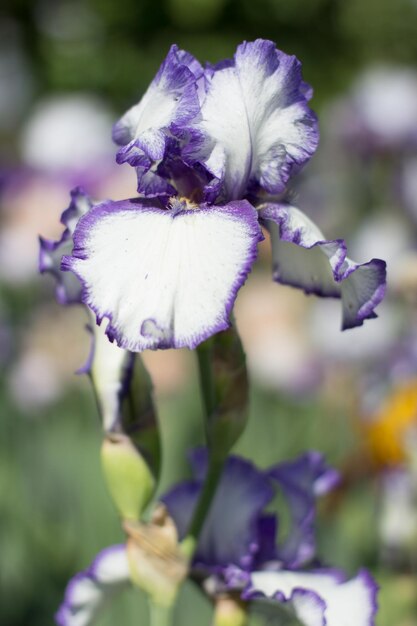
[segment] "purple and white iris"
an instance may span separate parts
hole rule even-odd
[[[319,453],[309,452],[295,460],[278,464],[267,470],[259,470],[247,460],[234,456],[228,457],[218,489],[201,533],[191,569],[191,576],[213,597],[230,593],[240,595],[243,600],[249,601],[254,611],[270,606],[281,606],[306,626],[372,626],[375,622],[377,585],[364,569],[349,581],[341,571],[317,566],[314,531],[316,498],[330,490],[338,480],[337,472],[327,466]],[[58,626],[87,626],[92,623],[105,601],[129,583],[130,577],[126,547],[121,545],[103,550],[87,570],[76,575],[68,585],[64,600],[57,614]],[[179,484],[164,496],[163,500],[178,529],[180,539],[185,536],[206,474],[208,459],[207,451],[201,448],[194,451],[191,456],[194,478]],[[291,517],[290,529],[285,538],[276,543],[278,521],[275,514],[264,511],[274,498],[275,490],[283,492]]]
[[[326,241],[319,229],[299,210],[281,201],[289,180],[313,154],[318,144],[317,118],[307,105],[313,91],[302,79],[300,61],[279,51],[271,41],[257,40],[239,45],[233,59],[204,68],[189,54],[173,46],[143,98],[123,116],[114,128],[114,139],[120,146],[116,159],[136,168],[140,198],[116,202],[106,201],[91,207],[75,226],[73,254],[63,257],[62,268],[73,272],[82,282],[82,300],[95,312],[98,323],[107,318],[106,334],[120,346],[131,351],[175,347],[193,348],[218,331],[226,329],[238,290],[244,284],[257,255],[257,244],[263,239],[262,226],[271,232],[275,280],[322,296],[342,298],[343,329],[361,325],[365,319],[375,317],[374,308],[382,300],[385,288],[385,262],[375,259],[359,266],[348,259],[343,240]]]
[[[327,466],[319,453],[309,452],[295,460],[279,464],[261,472],[249,462],[239,457],[228,457],[220,484],[199,540],[191,574],[210,593],[240,592],[242,599],[261,603],[278,602],[305,626],[339,626],[343,625],[372,626],[376,610],[376,584],[366,571],[360,571],[356,577],[349,581],[341,571],[317,566],[315,559],[315,499],[330,490],[338,481],[338,473]],[[180,536],[185,534],[200,492],[207,469],[207,455],[205,450],[199,448],[191,456],[194,478],[173,488],[163,499],[178,527]],[[277,519],[275,515],[264,511],[273,498],[276,488],[284,495],[291,517],[290,529],[285,538],[276,543]]]

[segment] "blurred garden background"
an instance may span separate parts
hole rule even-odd
[[[63,308],[55,301],[53,280],[38,275],[38,235],[55,238],[61,234],[60,213],[68,205],[70,188],[81,184],[92,197],[120,199],[135,196],[136,181],[131,167],[115,165],[111,124],[142,95],[173,42],[210,63],[231,56],[240,41],[266,37],[302,61],[304,78],[315,88],[312,104],[320,119],[321,145],[288,193],[321,227],[327,237],[345,236],[351,257],[360,262],[375,256],[388,261],[388,292],[377,319],[341,334],[338,303],[318,300],[272,283],[268,240],[263,244],[259,262],[237,300],[236,319],[247,353],[253,387],[249,426],[235,449],[263,467],[315,448],[342,472],[341,486],[321,502],[318,518],[319,548],[323,559],[354,574],[358,567],[368,566],[381,586],[379,626],[417,626],[417,0],[176,0],[3,0],[0,14],[0,622],[2,626],[44,626],[51,624],[69,578],[88,564],[99,549],[123,539],[118,517],[106,492],[100,470],[101,426],[87,378],[74,372],[85,363],[90,349],[84,310],[76,306]],[[194,356],[185,351],[146,354],[145,359],[153,377],[163,433],[164,459],[160,492],[189,472],[186,451],[203,440],[200,398]],[[143,599],[134,592],[125,594],[99,622],[99,626],[147,624]],[[177,611],[178,626],[209,625],[209,605],[190,584],[183,591]]]

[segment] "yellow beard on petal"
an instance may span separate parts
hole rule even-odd
[[[179,197],[174,196],[169,199],[169,206],[172,210],[177,211],[182,211],[187,210],[185,211],[195,210],[199,209],[199,205],[191,200],[183,196]]]

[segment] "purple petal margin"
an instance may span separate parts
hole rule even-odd
[[[302,588],[294,588],[289,596],[286,596],[282,591],[278,590],[271,596],[267,596],[261,591],[252,586],[250,575],[249,575],[246,587],[241,593],[241,597],[243,600],[255,603],[255,608],[257,602],[267,601],[271,602],[272,601],[281,604],[286,609],[294,612],[293,607],[297,600],[298,599],[302,599],[309,598],[311,602],[315,604],[320,612],[321,616],[321,626],[326,626],[326,621],[325,614],[327,606],[325,602],[318,593],[310,589]],[[232,581],[229,577],[229,586]]]
[[[241,594],[242,599],[252,602],[275,601],[280,603],[284,606],[290,604],[294,606],[298,598],[308,597],[314,601],[322,612],[322,626],[326,626],[328,623],[326,612],[328,607],[326,602],[317,592],[307,588],[295,587],[291,592],[290,596],[286,596],[282,591],[278,590],[271,596],[267,596],[260,590],[254,587],[249,576],[244,576],[239,580],[239,574],[231,572],[228,579],[228,587],[232,589],[231,583],[236,582],[247,583]],[[363,585],[368,595],[368,611],[364,618],[366,626],[375,626],[375,619],[378,609],[377,595],[379,587],[367,570],[361,569],[354,580],[359,580]],[[340,583],[342,585],[351,581],[347,580]],[[311,570],[301,573],[312,574]],[[325,571],[317,571],[318,576]],[[332,626],[337,626],[332,620]],[[299,615],[299,619],[303,617]]]
[[[58,241],[49,240],[39,236],[39,245],[40,243],[38,262],[39,271],[41,274],[48,273],[52,275],[56,282],[55,291],[55,296],[58,303],[64,306],[81,302],[81,286],[74,276],[73,288],[69,288],[60,269],[60,261],[65,252],[70,252],[72,245],[71,235],[66,229]],[[76,287],[78,283],[79,288]]]
[[[370,601],[371,607],[371,612],[369,620],[368,626],[375,626],[375,620],[379,607],[378,602],[378,598],[379,586],[376,581],[368,571],[364,567],[358,571],[358,578],[362,579],[365,586],[369,594]]]
[[[119,347],[135,352],[144,350],[139,342],[133,345],[126,340],[118,331],[113,323],[114,311],[101,311],[97,305],[91,299],[88,285],[74,267],[75,261],[88,259],[87,251],[90,234],[96,223],[107,215],[126,210],[140,212],[163,212],[167,214],[167,218],[178,219],[187,214],[187,211],[168,211],[155,206],[155,201],[147,200],[124,200],[116,202],[108,201],[95,206],[84,216],[79,220],[74,236],[74,245],[72,256],[64,256],[61,265],[62,271],[71,271],[78,277],[82,284],[82,302],[89,306],[96,316],[99,326],[105,316],[109,321],[106,331],[110,341],[115,341]],[[184,340],[176,340],[174,335],[171,341],[164,338],[155,341],[155,345],[150,345],[145,349],[194,348],[211,336],[230,327],[230,317],[237,294],[245,282],[254,262],[257,257],[257,245],[264,238],[257,219],[257,214],[255,210],[246,200],[227,203],[223,206],[213,206],[202,204],[198,211],[215,211],[230,215],[236,221],[245,221],[248,227],[251,238],[251,242],[245,263],[237,274],[225,303],[225,310],[221,320],[201,332]],[[146,322],[156,324],[154,319],[150,318],[142,321],[142,328],[145,329]]]
[[[296,124],[300,127],[304,127],[305,133],[303,145],[298,146],[300,153],[299,157],[292,156],[290,150],[294,147],[289,140],[277,147],[270,148],[270,165],[256,175],[256,182],[263,189],[272,194],[277,194],[283,192],[289,179],[300,170],[311,157],[317,148],[319,140],[319,133],[317,116],[309,107],[307,103],[311,98],[313,94],[312,88],[302,79],[301,68],[301,62],[293,55],[289,55],[278,49],[273,41],[258,39],[252,42],[244,42],[238,46],[235,56],[235,65],[237,72],[246,57],[253,63],[260,58],[265,67],[267,76],[276,75],[277,87],[276,103],[283,109],[292,106],[299,107],[299,115]]]
[[[112,583],[108,581],[100,581],[99,570],[101,561],[108,556],[116,552],[127,549],[124,544],[119,544],[107,548],[101,551],[87,569],[78,573],[70,580],[65,591],[64,600],[55,615],[55,621],[58,626],[73,626],[73,619],[76,615],[78,610],[82,610],[82,606],[74,606],[75,595],[77,586],[84,580],[89,580],[101,590],[103,594],[103,600],[106,593],[107,586],[107,592],[117,590],[117,588],[129,582],[129,579],[123,580],[116,580]],[[100,601],[93,610],[91,624],[92,624],[101,605]]]
[[[143,98],[151,98],[155,90],[154,107],[157,112],[159,106],[158,91],[164,93],[166,97],[176,103],[171,119],[163,126],[146,128],[137,138],[130,125],[135,124],[128,117],[134,118],[135,114],[131,108],[115,125],[113,129],[113,138],[116,143],[122,146],[115,157],[118,164],[127,163],[136,168],[138,183],[138,192],[149,197],[160,195],[172,195],[175,191],[168,181],[164,179],[164,172],[155,165],[164,159],[171,148],[175,150],[190,121],[197,117],[200,112],[200,105],[198,95],[198,82],[203,74],[203,69],[196,59],[190,54],[173,45],[170,49],[157,74]],[[136,123],[140,120],[140,115]]]
[[[81,286],[76,276],[64,275],[60,268],[62,256],[71,252],[73,246],[72,235],[76,224],[82,215],[92,207],[93,203],[87,194],[83,191],[81,187],[77,187],[70,192],[71,197],[71,201],[67,209],[63,211],[60,221],[66,227],[59,240],[54,241],[39,237],[40,248],[38,262],[39,271],[41,274],[48,273],[52,275],[56,282],[55,293],[57,301],[62,305],[66,305],[77,304],[81,302]]]
[[[334,285],[308,284],[302,281],[291,281],[285,278],[285,268],[274,265],[273,279],[277,282],[302,289],[306,294],[315,294],[322,297],[337,297],[342,299],[343,313],[342,330],[362,325],[365,320],[377,317],[374,309],[383,300],[386,289],[386,263],[379,259],[373,259],[366,263],[358,264],[348,259],[346,244],[342,239],[330,240],[318,240],[313,243],[307,243],[302,227],[294,228],[291,224],[291,212],[294,208],[286,204],[264,203],[260,211],[261,223],[270,230],[270,221],[279,227],[279,240],[289,243],[294,244],[308,250],[319,248],[327,258],[333,275]],[[355,305],[348,301],[349,289],[355,293],[357,301]]]
[[[60,221],[72,233],[74,229],[74,225],[70,222],[77,222],[80,217],[86,213],[93,205],[93,203],[91,199],[82,187],[78,186],[71,190],[70,194],[71,198],[71,201],[67,209],[63,211]]]
[[[271,479],[277,482],[288,503],[291,516],[291,528],[282,545],[278,547],[278,558],[290,569],[296,569],[312,560],[315,555],[316,544],[315,539],[315,528],[316,498],[330,491],[339,481],[339,475],[337,471],[326,464],[322,455],[315,451],[309,451],[293,461],[281,463],[269,469],[268,474]]]
[[[290,177],[299,171],[317,148],[319,137],[317,118],[308,105],[313,90],[301,79],[301,64],[295,56],[288,55],[277,49],[274,42],[262,39],[249,42],[244,42],[237,47],[234,57],[207,68],[205,73],[207,97],[201,103],[202,116],[192,124],[195,135],[190,146],[183,147],[182,154],[188,163],[204,165],[214,177],[205,187],[205,199],[221,203],[255,194],[262,190],[272,194],[282,194]],[[242,104],[242,111],[237,115],[216,79],[226,72],[236,81],[236,100]],[[279,125],[272,131],[268,126],[273,114],[279,111],[291,116],[291,120]],[[239,149],[238,142],[242,135],[251,134],[250,147]],[[218,133],[207,131],[207,118],[213,129],[219,117]],[[258,93],[256,112],[252,101],[254,88]],[[254,79],[252,88],[244,85],[251,74]],[[262,89],[265,80],[269,82],[264,101]],[[234,163],[238,150],[241,161],[240,166]],[[258,139],[262,134],[264,145],[258,146]],[[226,137],[231,130],[232,136]]]

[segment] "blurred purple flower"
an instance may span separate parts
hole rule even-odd
[[[330,490],[338,481],[338,473],[326,465],[321,454],[309,451],[294,461],[281,463],[261,472],[251,463],[238,457],[231,456],[226,463],[220,484],[200,537],[192,568],[191,574],[211,594],[230,592],[241,594],[243,599],[258,602],[269,598],[282,604],[307,626],[324,625],[339,626],[348,615],[351,623],[366,626],[372,625],[376,607],[375,602],[376,584],[364,570],[349,582],[341,571],[315,567],[315,508],[316,498]],[[205,449],[197,449],[191,456],[194,478],[177,485],[162,498],[177,525],[180,537],[185,535],[207,471],[207,453]],[[265,510],[274,496],[275,488],[283,494],[291,516],[290,531],[276,544],[276,533],[279,521],[275,515]]]
[[[274,563],[278,567],[298,568],[312,561],[315,554],[315,542],[314,531],[316,498],[330,490],[338,481],[338,473],[332,468],[328,467],[319,453],[310,451],[293,461],[281,463],[266,470],[258,470],[251,462],[236,456],[230,456],[226,463],[217,493],[202,532],[194,560],[194,568],[207,574],[223,571],[225,567],[233,564],[249,571],[262,563]],[[207,449],[197,448],[190,456],[194,478],[179,484],[161,498],[177,526],[180,538],[185,536],[205,478],[208,460]],[[276,516],[264,511],[273,499],[276,487],[282,491],[289,508],[291,517],[291,529],[286,538],[276,548],[275,537],[277,526]]]
[[[218,490],[203,528],[191,569],[191,576],[200,583],[210,595],[230,593],[239,594],[257,610],[264,604],[284,607],[295,615],[299,621],[307,626],[338,626],[345,623],[354,623],[360,626],[371,626],[376,612],[376,585],[367,572],[361,571],[356,578],[348,581],[342,572],[326,568],[313,568],[315,554],[314,519],[316,498],[333,487],[339,478],[336,471],[326,465],[321,455],[315,452],[308,452],[294,461],[279,464],[267,470],[260,471],[249,461],[233,456],[227,460]],[[127,584],[130,579],[126,548],[122,546],[115,546],[100,553],[89,569],[76,575],[68,585],[64,601],[57,614],[57,623],[61,626],[87,626],[92,623],[105,601]],[[196,449],[191,456],[194,478],[179,484],[162,498],[177,526],[180,539],[185,535],[206,474],[208,458],[206,449]],[[265,510],[274,498],[275,489],[282,490],[291,514],[291,529],[287,536],[276,544],[277,519],[275,515]]]

